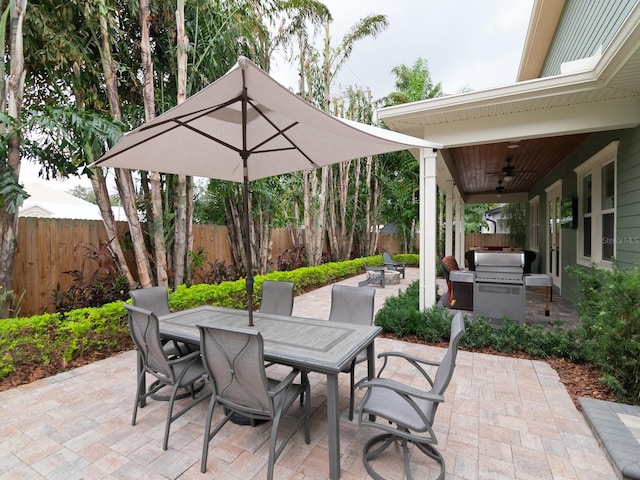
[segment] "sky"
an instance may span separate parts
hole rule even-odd
[[[533,4],[532,0],[322,0],[334,17],[329,31],[334,46],[357,21],[369,14],[382,14],[388,17],[389,27],[375,38],[367,38],[356,43],[351,55],[338,76],[338,85],[334,87],[334,93],[351,85],[371,90],[373,99],[380,99],[395,90],[395,77],[390,71],[395,67],[403,64],[411,68],[419,57],[426,58],[433,83],[441,82],[444,93],[453,94],[465,89],[477,90],[510,84],[515,82]],[[287,87],[297,87],[297,75],[293,69],[286,67],[284,60],[276,60],[271,71],[273,77]],[[38,167],[25,161],[22,166],[20,181],[24,183],[36,180]],[[52,185],[67,191],[82,181],[76,178],[63,182],[55,181]]]
[[[395,90],[395,77],[390,70],[399,65],[413,66],[419,57],[426,58],[433,83],[441,82],[444,93],[453,94],[464,88],[475,90],[510,84],[515,82],[533,4],[533,0],[322,0],[335,19],[329,28],[334,46],[357,21],[369,14],[385,14],[389,21],[389,27],[375,38],[364,39],[356,43],[351,56],[338,77],[341,86],[355,85],[371,89],[373,98],[378,99]],[[296,73],[283,67],[284,62],[278,62],[270,73],[279,81],[289,87],[296,86]]]

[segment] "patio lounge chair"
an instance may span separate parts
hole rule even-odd
[[[340,285],[334,285],[332,288],[332,294],[329,321],[347,323],[353,323],[363,325],[372,325],[374,318],[374,304],[375,290],[370,288],[363,288]],[[350,372],[350,397],[349,420],[353,420],[354,404],[355,382],[355,365],[367,360],[366,349],[359,353],[349,366],[344,372]]]
[[[372,284],[380,284],[381,288],[385,288],[385,267],[375,267],[367,265],[363,260],[363,266],[365,270],[366,276],[364,280],[359,282],[358,286],[363,287]]]
[[[143,407],[147,398],[152,397],[159,389],[167,386],[171,388],[163,444],[163,450],[167,450],[171,423],[207,397],[206,393],[196,397],[196,383],[205,382],[205,370],[200,355],[198,351],[170,360],[166,353],[160,340],[158,319],[154,312],[131,305],[123,304],[128,311],[130,331],[133,340],[136,346],[142,363],[137,384],[136,395],[132,420],[132,425],[136,425],[136,420],[138,407]],[[193,399],[187,406],[173,414],[174,404],[180,389],[188,389]],[[156,380],[150,389],[146,392],[146,374],[152,375]]]
[[[443,479],[445,472],[444,458],[435,447],[437,440],[434,429],[434,421],[438,405],[444,401],[444,393],[454,373],[458,344],[465,331],[462,313],[458,313],[452,320],[450,342],[442,360],[438,362],[423,359],[398,352],[386,352],[377,356],[385,361],[376,379],[365,381],[358,386],[367,391],[358,408],[359,424],[382,430],[383,434],[376,435],[365,443],[363,454],[363,461],[368,474],[374,479],[383,479],[373,468],[370,462],[398,440],[403,452],[406,479],[412,479],[409,461],[409,452],[408,443],[412,443],[417,447],[414,451],[421,451],[440,464],[441,473],[438,479]],[[389,378],[382,378],[381,376],[392,356],[408,361],[426,380],[431,387],[428,391],[409,386]],[[424,366],[435,366],[437,370],[433,379],[426,371]],[[384,421],[378,422],[370,419],[370,415],[379,417]]]
[[[259,311],[261,313],[274,314],[278,315],[291,316],[294,300],[294,282],[269,281],[265,280],[262,285],[261,303]]]
[[[383,252],[383,262],[388,270],[393,270],[397,271],[401,273],[403,280],[405,277],[405,262],[397,262],[393,261],[391,255],[387,252]]]
[[[209,376],[213,383],[214,391],[210,401],[206,418],[201,465],[201,472],[206,473],[209,444],[212,439],[235,413],[256,420],[272,420],[272,425],[269,445],[268,480],[273,478],[274,464],[288,441],[304,422],[305,442],[310,444],[309,415],[310,389],[306,373],[294,368],[282,381],[270,380],[266,374],[264,364],[263,339],[261,333],[253,329],[199,325],[202,357]],[[306,393],[307,400],[304,404],[302,414],[293,424],[284,439],[277,447],[277,435],[282,418],[293,404],[298,396]],[[225,416],[211,429],[214,408],[218,402],[224,407]],[[293,383],[298,375],[301,375],[301,383]]]

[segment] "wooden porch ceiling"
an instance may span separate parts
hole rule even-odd
[[[467,199],[476,195],[495,194],[500,181],[504,188],[503,195],[529,192],[544,176],[548,174],[589,137],[588,133],[570,135],[530,139],[508,142],[472,145],[450,148],[440,151],[463,198]],[[503,170],[509,157],[513,168],[513,178],[509,183],[504,180],[505,175]]]

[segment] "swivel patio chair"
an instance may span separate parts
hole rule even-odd
[[[340,285],[334,285],[332,288],[332,295],[329,321],[347,323],[353,323],[363,325],[372,325],[374,318],[374,304],[375,290],[371,288],[363,288]],[[366,349],[361,351],[351,363],[348,369],[342,371],[350,373],[350,396],[349,419],[353,421],[355,384],[355,365],[367,360]]]
[[[171,387],[163,443],[163,450],[167,450],[171,423],[207,397],[209,395],[203,394],[196,397],[196,383],[204,383],[206,373],[200,355],[198,351],[170,360],[160,340],[158,318],[154,312],[132,305],[123,304],[128,311],[130,332],[137,349],[142,364],[138,376],[136,394],[132,419],[132,425],[136,425],[137,411],[144,406],[147,398],[153,397],[162,387]],[[174,405],[180,389],[186,389],[190,392],[192,399],[190,403],[177,413],[173,413]],[[157,380],[146,390],[146,377],[148,373]]]
[[[371,461],[397,441],[402,447],[406,479],[412,478],[409,462],[409,443],[414,444],[416,448],[438,463],[441,469],[438,479],[443,479],[445,474],[444,458],[435,447],[437,440],[433,426],[438,405],[444,401],[444,394],[454,372],[458,344],[465,331],[462,313],[458,313],[452,320],[449,345],[440,363],[397,352],[383,352],[377,357],[385,359],[376,379],[362,382],[358,387],[366,390],[365,396],[358,407],[359,424],[382,430],[384,434],[379,434],[368,440],[363,449],[363,462],[368,473],[373,479],[384,480],[372,467]],[[430,386],[430,390],[422,390],[410,385],[406,385],[392,379],[380,377],[392,356],[408,361],[426,380]],[[438,367],[433,378],[425,371],[425,366]],[[375,422],[374,417],[380,417],[381,422]],[[408,372],[403,368],[403,375]]]
[[[256,420],[272,420],[272,425],[269,445],[268,480],[273,478],[274,464],[288,441],[304,422],[305,442],[310,444],[309,415],[309,393],[310,389],[306,373],[294,368],[282,381],[270,380],[266,374],[264,364],[263,337],[257,330],[252,329],[198,325],[200,330],[202,359],[213,385],[213,394],[210,401],[206,418],[201,465],[201,473],[206,472],[209,444],[212,439],[235,413]],[[298,397],[304,393],[307,400],[304,404],[302,415],[293,424],[278,447],[277,440],[278,429],[283,418]],[[224,408],[224,417],[211,429],[214,408],[219,402]],[[298,375],[301,375],[301,383],[293,383]]]
[[[259,312],[263,313],[288,316],[291,316],[294,300],[294,282],[271,281],[265,280],[262,285],[262,296]]]
[[[396,271],[401,272],[403,280],[405,277],[405,269],[406,267],[405,262],[399,262],[393,261],[391,255],[387,252],[383,252],[383,262],[387,270],[392,270]]]

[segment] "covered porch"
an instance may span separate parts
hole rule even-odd
[[[582,205],[577,203],[582,187],[578,180],[585,165],[596,164],[607,158],[618,158],[618,171],[630,171],[637,163],[635,143],[640,119],[640,5],[636,3],[604,50],[600,49],[590,57],[563,63],[559,75],[541,76],[541,70],[562,11],[552,2],[537,2],[526,41],[517,83],[502,87],[464,93],[384,108],[379,111],[379,118],[392,130],[428,139],[443,145],[440,150],[422,149],[418,157],[420,164],[421,214],[421,257],[427,262],[422,271],[421,308],[429,307],[434,301],[432,259],[436,259],[436,197],[438,188],[446,194],[445,229],[445,255],[453,255],[462,266],[465,253],[472,245],[465,245],[464,228],[464,208],[466,204],[527,202],[529,227],[525,248],[537,253],[536,272],[552,276],[554,292],[570,300],[577,297],[575,282],[565,272],[565,266],[578,264],[611,267],[611,260],[602,254],[586,255],[581,249],[585,241]],[[617,242],[610,247],[617,260],[632,265],[637,252],[634,246]],[[615,191],[617,208],[622,209],[621,188]],[[631,190],[617,172],[617,186],[625,185],[625,192]],[[621,211],[615,217],[619,230],[623,216]],[[625,210],[625,222],[636,214]],[[592,245],[597,246],[599,238],[595,230]],[[575,223],[567,222],[567,217],[572,215]]]

